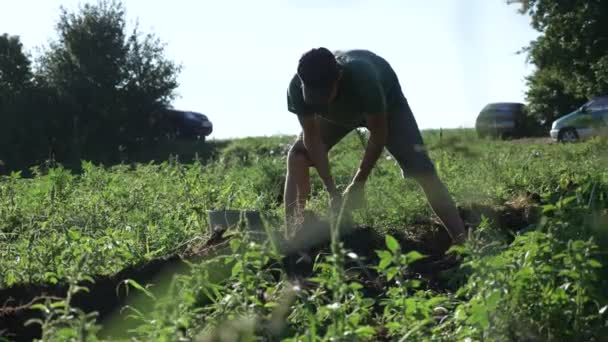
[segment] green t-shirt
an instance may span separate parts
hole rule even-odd
[[[335,52],[336,58],[343,70],[343,75],[339,85],[336,98],[332,103],[326,106],[318,107],[310,106],[304,102],[301,87],[301,81],[296,73],[291,81],[287,93],[288,111],[300,115],[310,115],[317,114],[329,120],[340,124],[353,125],[361,123],[367,115],[387,113],[397,109],[401,92],[397,76],[388,62],[381,57],[367,50],[349,50]]]

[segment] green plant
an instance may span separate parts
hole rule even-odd
[[[72,305],[72,301],[74,296],[81,292],[88,292],[88,287],[79,284],[83,281],[94,283],[94,280],[88,276],[81,274],[76,274],[72,276],[68,276],[69,287],[65,298],[56,298],[46,297],[44,303],[39,303],[31,305],[31,309],[38,310],[42,312],[44,319],[31,319],[24,324],[26,325],[39,324],[42,331],[41,341],[97,341],[97,334],[101,328],[96,320],[97,316],[96,312],[87,313]]]
[[[608,270],[606,227],[608,220],[608,170],[605,157],[606,141],[597,139],[574,145],[488,141],[479,146],[470,131],[444,131],[441,138],[435,131],[424,133],[432,158],[439,163],[438,171],[455,197],[472,232],[466,245],[453,249],[464,261],[461,267],[441,274],[418,275],[413,268],[429,261],[411,247],[423,247],[425,256],[432,254],[440,234],[422,193],[414,181],[402,180],[399,169],[388,155],[381,159],[366,189],[369,205],[353,214],[354,223],[371,227],[381,233],[390,232],[372,260],[358,250],[349,250],[339,231],[346,226],[331,222],[331,244],[313,256],[312,275],[295,277],[284,270],[279,239],[283,214],[280,198],[286,138],[248,139],[226,143],[229,153],[247,154],[246,160],[220,154],[214,162],[185,164],[174,159],[158,164],[104,167],[84,161],[79,175],[59,166],[37,170],[31,179],[17,173],[0,178],[0,287],[44,282],[49,286],[71,285],[66,299],[52,298],[34,307],[46,313],[40,321],[46,339],[153,340],[279,340],[283,341],[388,340],[444,341],[463,340],[594,340],[606,334]],[[94,312],[86,313],[74,306],[74,296],[80,294],[86,275],[103,277],[148,260],[176,255],[183,255],[190,269],[175,275],[170,272],[152,285],[126,280],[119,289],[135,289],[142,293],[115,316],[96,323]],[[206,210],[225,208],[261,210],[271,239],[262,239],[243,224],[219,237],[207,232]],[[331,151],[337,181],[348,182],[360,156],[360,143],[353,134]],[[310,210],[322,216],[326,211],[327,197],[317,176],[312,175]],[[214,243],[213,252],[197,253],[210,237]],[[362,247],[373,241],[359,241]]]

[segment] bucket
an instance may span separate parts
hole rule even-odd
[[[210,233],[232,229],[236,228],[242,218],[249,230],[260,232],[264,232],[264,228],[262,222],[261,217],[258,211],[250,210],[208,210]]]

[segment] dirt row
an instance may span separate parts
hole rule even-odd
[[[209,241],[205,245],[198,248],[197,254],[181,255],[175,255],[170,257],[152,260],[126,268],[116,274],[109,276],[96,276],[93,283],[83,281],[82,285],[88,288],[87,292],[79,292],[73,297],[71,305],[87,312],[98,311],[98,321],[103,322],[108,318],[116,316],[121,308],[139,295],[135,289],[127,290],[125,280],[130,279],[144,286],[148,284],[156,284],[154,292],[161,292],[173,276],[187,272],[189,268],[184,260],[195,261],[212,255],[226,244],[226,239],[220,237]],[[36,324],[25,326],[25,322],[34,318],[43,318],[39,310],[31,310],[30,305],[37,303],[44,303],[46,299],[52,299],[65,298],[68,290],[68,284],[20,284],[0,290],[0,338],[5,337],[12,341],[30,341],[41,336],[40,326]]]

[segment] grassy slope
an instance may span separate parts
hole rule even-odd
[[[205,210],[217,208],[251,208],[261,210],[273,222],[280,220],[281,208],[280,199],[285,169],[285,154],[293,137],[239,139],[227,144],[212,162],[206,165],[166,162],[160,165],[117,166],[108,170],[87,164],[82,175],[73,175],[64,169],[55,169],[31,179],[4,176],[0,183],[0,273],[0,287],[19,282],[37,282],[64,278],[76,264],[81,263],[86,274],[110,274],[139,261],[173,253],[195,238],[205,238],[207,226]],[[573,145],[489,141],[476,139],[471,131],[445,131],[441,140],[437,131],[424,132],[426,143],[440,175],[461,207],[470,203],[501,204],[527,191],[540,194],[552,193],[560,183],[575,182],[590,177],[607,182],[605,144],[597,141]],[[369,207],[356,213],[355,218],[358,222],[381,230],[392,229],[404,230],[430,215],[424,196],[412,180],[404,180],[394,160],[385,154],[380,160],[367,189]],[[332,169],[339,186],[345,187],[355,171],[364,148],[355,134],[351,134],[331,152]],[[315,172],[310,208],[318,212],[324,212],[326,198]]]
[[[461,208],[476,205],[497,207],[536,195],[546,216],[537,224],[525,227],[529,222],[513,220],[509,228],[529,228],[512,242],[497,230],[497,222],[481,221],[464,250],[466,267],[447,274],[447,282],[439,288],[409,273],[409,262],[416,254],[402,255],[397,242],[387,239],[377,277],[343,264],[354,257],[335,245],[331,258],[317,259],[315,276],[307,286],[291,282],[284,274],[265,267],[277,256],[268,248],[237,236],[230,242],[231,254],[193,264],[192,269],[166,286],[166,296],[136,305],[135,320],[120,315],[104,323],[102,334],[112,341],[129,329],[137,340],[172,340],[181,335],[191,338],[226,331],[245,336],[251,334],[289,341],[345,336],[346,340],[397,340],[405,336],[418,340],[596,340],[606,334],[606,266],[608,201],[607,142],[596,140],[574,145],[548,144],[545,140],[505,141],[478,140],[471,131],[424,132],[427,146],[439,172]],[[131,264],[179,252],[208,239],[205,210],[220,208],[258,208],[276,229],[281,229],[281,193],[285,167],[285,154],[293,137],[252,138],[217,143],[220,149],[212,162],[183,164],[172,161],[160,165],[118,166],[106,169],[85,163],[80,176],[58,168],[29,179],[5,176],[0,183],[0,288],[16,283],[53,282],[72,278],[72,284],[84,275],[112,274]],[[356,222],[379,230],[418,237],[434,227],[424,197],[413,180],[403,180],[394,161],[387,154],[381,158],[367,189],[369,206],[355,213]],[[82,314],[66,316],[70,301],[60,300],[45,306],[47,320],[42,329],[49,341],[82,335],[93,337],[100,326]],[[356,168],[364,147],[354,133],[331,152],[332,170],[340,187],[346,185]],[[322,215],[328,199],[315,175],[310,208]],[[222,277],[212,280],[212,270],[221,270]]]

